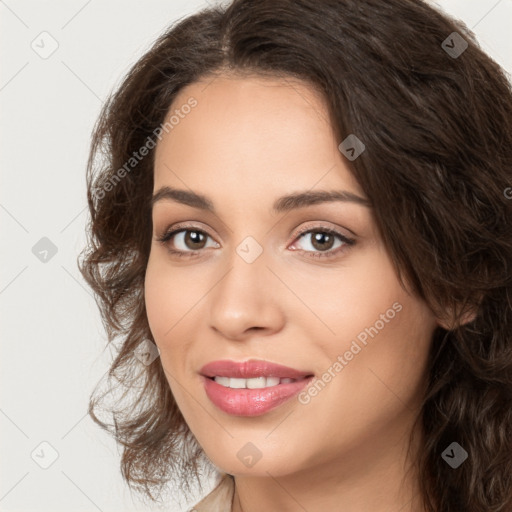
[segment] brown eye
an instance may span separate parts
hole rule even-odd
[[[355,244],[355,240],[348,238],[334,230],[326,228],[316,228],[307,230],[300,233],[294,245],[300,244],[298,248],[308,256],[318,258],[335,256],[344,251]]]
[[[311,240],[311,245],[318,250],[322,251],[331,249],[333,245],[335,240],[334,236],[328,233],[319,231],[317,232],[311,232],[314,233]]]
[[[204,247],[207,236],[203,232],[190,230],[184,230],[185,236],[183,237],[183,241],[186,246],[192,250],[202,249]]]
[[[202,230],[194,229],[179,228],[168,232],[157,240],[165,245],[166,245],[171,252],[177,254],[177,253],[184,254],[202,250],[207,246],[207,242],[210,236]],[[215,247],[219,245],[214,242],[213,245]]]

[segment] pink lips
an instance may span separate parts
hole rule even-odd
[[[239,416],[255,416],[263,414],[275,408],[293,397],[310,382],[313,376],[312,372],[304,372],[288,367],[261,360],[251,360],[239,363],[228,360],[221,360],[209,363],[201,368],[200,373],[204,383],[206,394],[213,404],[226,413]],[[212,379],[216,376],[248,379],[259,377],[277,377],[283,379],[296,379],[296,381],[288,383],[280,383],[269,387],[253,389],[239,388],[234,389],[221,385]]]

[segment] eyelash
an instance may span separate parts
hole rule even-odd
[[[354,239],[346,237],[334,229],[319,226],[313,228],[309,227],[301,230],[295,235],[294,242],[298,240],[304,235],[310,233],[326,233],[337,237],[343,242],[342,246],[328,252],[316,252],[301,250],[297,251],[306,253],[307,257],[316,258],[328,258],[336,256],[340,253],[343,252],[356,243]],[[180,225],[174,229],[166,232],[161,236],[157,238],[157,241],[164,245],[173,256],[181,257],[194,257],[201,251],[183,251],[171,249],[168,244],[169,241],[174,235],[184,231],[192,231],[200,233],[211,238],[209,234],[202,230],[190,225]]]

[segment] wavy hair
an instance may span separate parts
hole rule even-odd
[[[327,102],[330,119],[339,141],[354,133],[367,146],[362,156],[346,164],[373,204],[377,225],[402,283],[404,277],[437,314],[448,318],[446,325],[435,330],[430,348],[427,389],[417,418],[425,438],[417,462],[423,499],[427,512],[512,512],[512,90],[508,75],[480,47],[472,32],[462,23],[420,0],[235,0],[226,6],[210,7],[173,23],[140,59],[106,101],[94,130],[87,170],[89,218],[86,246],[80,254],[79,269],[94,292],[110,344],[120,343],[108,373],[109,389],[91,394],[89,415],[113,435],[122,448],[121,472],[130,487],[153,499],[172,478],[186,487],[209,463],[177,407],[159,360],[144,367],[133,355],[143,339],[153,343],[145,309],[144,282],[152,231],[150,203],[153,185],[153,149],[174,99],[185,85],[220,74],[253,74],[300,79],[321,91]],[[468,452],[468,459],[455,470],[447,464],[441,454],[454,441]],[[115,390],[123,390],[122,399],[108,402]],[[106,411],[111,421],[98,418],[99,411]]]

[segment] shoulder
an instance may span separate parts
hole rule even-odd
[[[223,474],[219,482],[213,490],[193,507],[189,512],[232,512],[232,505],[234,494],[234,479],[232,475],[227,474]]]

